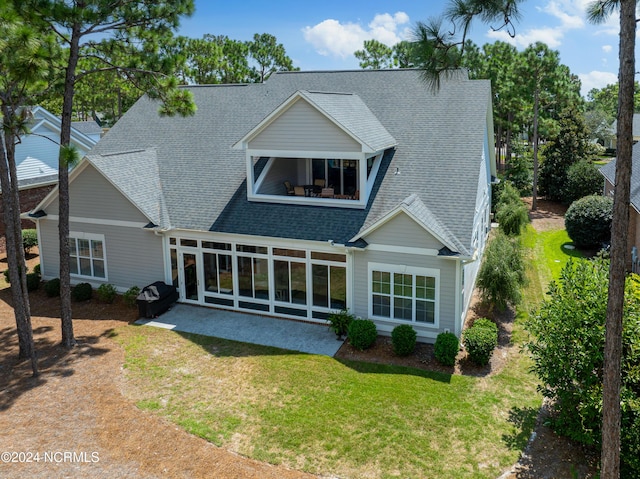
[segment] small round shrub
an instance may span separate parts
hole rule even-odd
[[[35,265],[32,272],[33,273],[38,275],[38,277],[41,277],[41,267],[40,263],[39,263]]]
[[[126,305],[131,307],[135,307],[137,303],[136,302],[137,297],[140,293],[141,289],[137,286],[133,286],[127,290],[123,295],[123,300]]]
[[[28,254],[32,249],[38,245],[37,233],[37,229],[26,229],[22,231],[22,237],[23,247],[25,254]]]
[[[92,298],[92,286],[88,283],[79,283],[73,288],[71,292],[71,296],[72,300],[77,302],[86,301]]]
[[[6,282],[6,283],[10,284],[11,282],[10,278],[9,269],[8,269],[4,271],[3,272],[4,278]],[[21,267],[19,267],[19,274],[21,274]],[[28,272],[28,268],[27,266],[26,272]]]
[[[563,202],[569,204],[585,196],[596,195],[602,192],[603,186],[602,176],[599,172],[597,166],[590,161],[586,160],[582,160],[570,166],[567,172],[567,178],[566,183],[562,191]]]
[[[330,329],[336,334],[338,338],[347,335],[349,326],[354,320],[356,318],[346,310],[341,310],[341,311],[333,313],[329,315],[328,320],[330,324]]]
[[[403,325],[399,325],[394,328],[391,335],[393,348],[394,353],[399,356],[407,356],[413,353],[416,345],[417,333],[410,325],[407,324]]]
[[[55,278],[48,281],[44,284],[44,289],[47,297],[56,297],[60,296],[60,282],[59,278]]]
[[[613,200],[607,197],[592,195],[580,199],[571,204],[566,213],[565,218],[565,227],[569,236],[577,247],[598,247],[604,242],[609,241],[611,234],[611,228],[613,213]]]
[[[373,345],[377,337],[377,329],[373,321],[366,319],[356,319],[351,322],[348,327],[347,338],[348,336],[349,341],[353,346],[361,351],[367,349]]]
[[[474,363],[481,366],[487,365],[497,344],[498,338],[497,326],[492,321],[485,319],[484,320],[478,319],[472,327],[466,330],[463,336],[463,343],[469,355],[470,360]]]
[[[460,347],[459,339],[456,335],[450,332],[446,332],[438,334],[434,347],[434,354],[436,359],[442,364],[446,366],[454,366],[456,357]]]
[[[27,289],[29,291],[34,291],[38,289],[40,285],[40,275],[34,272],[33,272],[26,275]]]
[[[98,299],[102,302],[112,304],[117,294],[116,288],[112,285],[107,283],[108,284],[103,284],[99,286],[96,292]]]

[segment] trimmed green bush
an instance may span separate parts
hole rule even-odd
[[[373,345],[377,337],[377,329],[373,321],[366,319],[355,319],[349,325],[347,335],[349,341],[353,346],[361,351],[367,349]]]
[[[521,298],[521,287],[526,281],[525,268],[520,245],[517,239],[511,239],[502,233],[498,233],[490,242],[486,248],[483,261],[477,279],[477,284],[484,302],[494,305],[500,309],[504,309],[508,303],[517,304]]]
[[[28,254],[32,249],[38,245],[37,233],[37,229],[26,229],[22,231],[22,236],[23,246],[25,254]]]
[[[126,305],[133,307],[135,307],[137,303],[136,304],[136,299],[138,295],[139,295],[141,290],[138,286],[133,286],[127,290],[123,295],[123,300]]]
[[[91,285],[88,283],[79,283],[72,289],[71,294],[71,300],[78,302],[86,301],[91,299],[93,290]]]
[[[98,299],[102,302],[112,304],[117,294],[116,288],[110,284],[103,284],[98,287],[96,292]]]
[[[3,271],[3,274],[6,282],[9,284],[11,283],[9,271],[9,269]],[[21,267],[19,267],[19,271],[21,275]],[[26,271],[27,273],[28,271],[28,267]]]
[[[454,366],[456,357],[460,347],[459,339],[456,335],[450,332],[446,332],[438,334],[434,347],[434,354],[436,359],[442,364],[446,366]]]
[[[604,242],[609,241],[611,236],[611,228],[613,213],[613,200],[607,197],[592,195],[580,199],[571,204],[566,213],[565,218],[565,227],[569,236],[577,247],[598,247]]]
[[[39,263],[35,265],[32,272],[36,274],[40,277],[41,277],[41,267],[40,263]]]
[[[338,338],[347,335],[349,326],[355,319],[353,315],[346,310],[341,310],[341,311],[333,313],[329,315],[328,320],[330,324],[330,329],[336,334]]]
[[[29,291],[33,291],[38,289],[40,285],[40,275],[34,272],[33,272],[26,275],[27,289]]]
[[[567,172],[567,180],[562,192],[563,202],[569,204],[585,196],[596,195],[602,192],[603,186],[603,176],[598,172],[598,167],[590,161],[582,160],[570,166]]]
[[[517,202],[507,203],[498,203],[496,218],[500,228],[504,233],[510,236],[518,236],[529,220],[527,207],[522,201],[518,199]]]
[[[472,327],[466,330],[463,336],[463,343],[469,355],[470,360],[474,363],[481,366],[488,364],[493,352],[497,345],[498,341],[498,332],[496,324],[487,319],[481,318],[476,321]]]
[[[407,356],[413,353],[416,345],[417,333],[410,325],[406,324],[407,325],[399,325],[394,328],[391,335],[394,353],[399,356]]]
[[[44,285],[44,289],[47,297],[56,297],[60,296],[60,282],[59,278],[55,278],[48,281]]]

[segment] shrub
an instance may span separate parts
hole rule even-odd
[[[534,361],[533,369],[541,383],[540,390],[544,397],[550,399],[554,409],[550,423],[558,433],[580,442],[599,446],[601,441],[601,420],[605,330],[609,276],[609,262],[601,257],[588,261],[584,260],[569,262],[563,270],[558,282],[550,284],[546,297],[539,310],[528,317],[524,327],[532,334],[526,346]],[[640,477],[640,376],[637,371],[640,360],[640,300],[640,283],[634,274],[627,276],[622,323],[622,368],[620,376],[622,383],[621,411],[621,477]]]
[[[377,328],[372,320],[356,319],[349,323],[347,335],[350,343],[356,348],[360,350],[364,350],[367,349],[373,345],[377,337]]]
[[[525,267],[519,242],[514,239],[510,239],[502,233],[498,233],[486,248],[483,262],[478,275],[477,282],[483,301],[494,305],[503,310],[508,303],[517,304],[521,298],[521,287],[525,282]]]
[[[60,282],[59,278],[54,278],[54,279],[47,281],[44,285],[44,289],[47,296],[48,297],[55,297],[60,296]]]
[[[499,210],[501,205],[510,204],[521,203],[520,194],[518,190],[514,186],[511,182],[505,181],[502,186],[498,188],[497,193],[497,199],[496,210]]]
[[[141,290],[138,286],[133,286],[127,290],[123,295],[123,300],[125,304],[132,307],[136,306],[136,299],[138,295],[139,295]]]
[[[582,198],[571,204],[566,213],[565,218],[565,227],[569,236],[577,247],[596,247],[609,240],[611,235],[611,227],[613,212],[613,199],[605,197],[593,195]]]
[[[399,356],[406,356],[412,354],[415,350],[417,335],[416,331],[408,324],[406,325],[399,325],[394,328],[391,336],[394,353]]]
[[[442,364],[448,366],[454,366],[456,357],[460,346],[458,337],[455,334],[448,332],[438,334],[434,347],[434,354],[436,359]]]
[[[92,298],[92,286],[88,283],[79,283],[72,289],[71,294],[71,299],[77,302],[86,301]]]
[[[37,233],[37,229],[26,229],[22,231],[22,237],[23,247],[25,254],[28,254],[32,248],[38,245]]]
[[[349,326],[355,319],[353,315],[348,312],[348,310],[341,310],[341,311],[333,313],[329,315],[328,320],[330,323],[330,328],[339,338],[343,336],[347,335]]]
[[[40,285],[40,275],[34,272],[33,272],[26,275],[27,289],[29,291],[33,291],[38,289]]]
[[[519,235],[524,227],[529,221],[527,206],[518,198],[517,202],[507,203],[500,202],[497,207],[496,220],[499,224],[501,230],[506,234],[510,236]]]
[[[38,275],[38,277],[41,277],[41,267],[40,263],[39,263],[35,265],[32,272]]]
[[[597,167],[590,161],[582,160],[570,166],[567,173],[567,180],[562,192],[563,196],[563,202],[569,204],[577,200],[586,196],[595,195],[599,194],[603,188],[603,181],[602,176],[599,172]]]
[[[98,287],[96,292],[98,299],[102,302],[112,304],[117,294],[116,288],[110,284],[103,284]]]
[[[11,282],[10,278],[9,269],[3,271],[4,278],[6,282],[6,283],[10,284]],[[19,272],[21,275],[21,267],[19,267]],[[28,271],[28,267],[26,271],[27,273]]]
[[[487,365],[497,344],[498,336],[497,326],[491,321],[486,319],[483,321],[477,319],[472,327],[466,330],[463,336],[463,341],[465,348],[469,355],[470,360],[476,364],[482,366]]]

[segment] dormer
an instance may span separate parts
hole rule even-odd
[[[234,145],[233,149],[243,149],[246,153],[247,187],[248,200],[281,203],[362,208],[366,206],[384,151],[395,146],[397,142],[379,121],[358,95],[347,93],[314,92],[301,90],[291,96]]]

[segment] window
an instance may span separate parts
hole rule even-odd
[[[419,268],[395,268],[390,265],[370,265],[370,309],[373,316],[383,318],[414,322],[437,326],[437,292],[439,272],[435,270],[430,270]]]
[[[70,255],[70,272],[72,275],[92,278],[107,279],[106,268],[106,259],[104,247],[104,236],[81,233],[71,233],[68,240]]]

